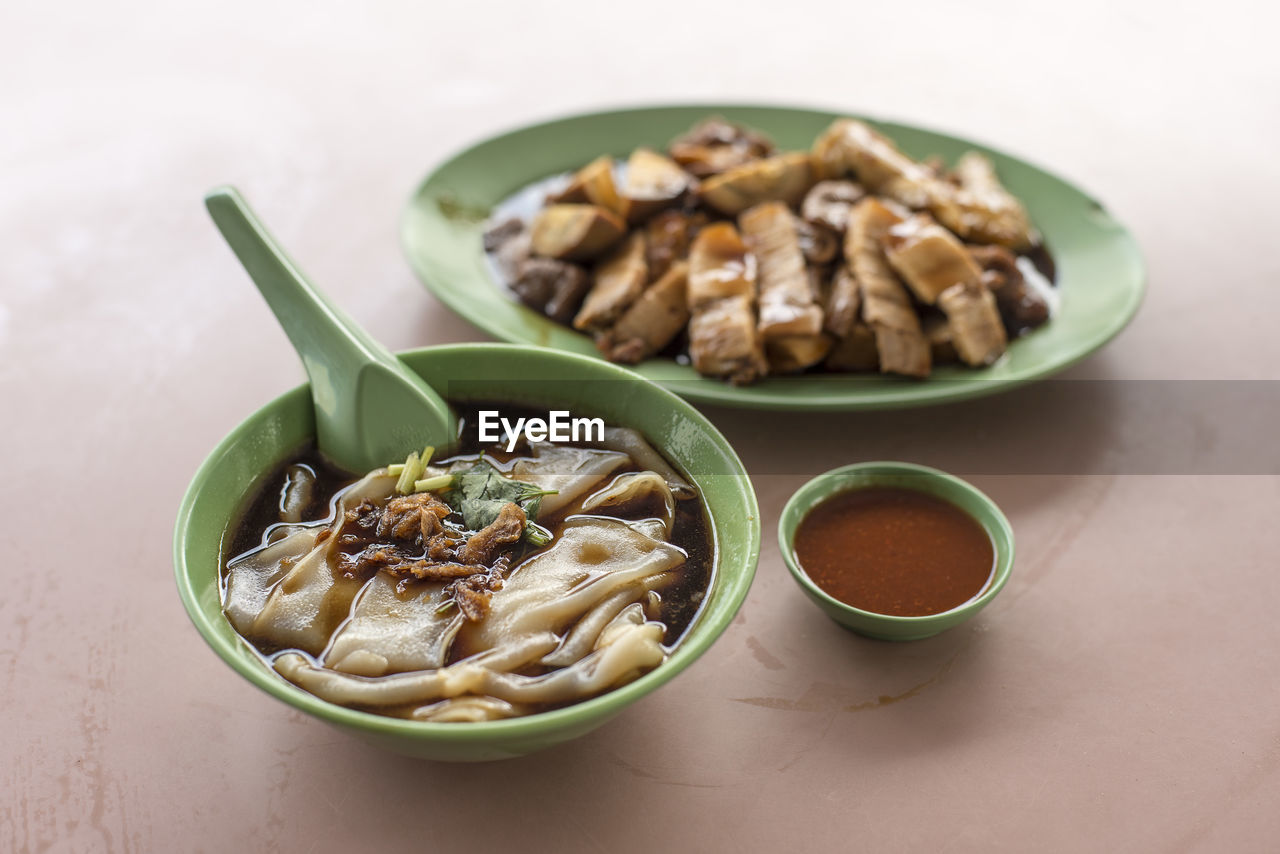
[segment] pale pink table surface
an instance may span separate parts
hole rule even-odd
[[[324,4],[7,4],[0,14],[0,408],[4,426],[0,630],[0,851],[797,850],[839,846],[888,851],[1275,851],[1280,830],[1280,492],[1274,444],[1280,290],[1275,197],[1280,185],[1280,91],[1273,6],[1227,1],[1190,14],[1170,5],[1086,1],[1045,7],[1017,2],[703,7],[691,3],[605,4],[371,4],[355,15]],[[483,338],[421,289],[397,248],[397,216],[412,185],[436,160],[470,140],[536,118],[600,105],[714,98],[814,103],[900,118],[995,142],[1084,184],[1136,231],[1150,265],[1150,294],[1135,323],[1108,349],[1068,373],[1085,395],[1040,391],[935,411],[824,419],[711,410],[755,475],[766,534],[756,583],[735,624],[691,670],[596,733],[540,756],[481,766],[436,765],[379,753],[252,689],[212,654],[190,626],[171,582],[170,533],[181,491],[205,453],[243,416],[302,378],[287,342],[207,220],[199,196],[216,183],[237,183],[306,268],[359,320],[394,348]],[[784,498],[811,473],[875,455],[939,464],[968,476],[1004,506],[1017,532],[1020,555],[1007,591],[973,623],[928,641],[898,646],[862,640],[833,626],[799,594],[780,561],[773,531]],[[1136,381],[1193,379],[1273,381],[1244,386]]]

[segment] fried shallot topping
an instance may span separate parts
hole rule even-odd
[[[521,541],[527,521],[526,512],[514,502],[504,505],[493,522],[469,536],[446,520],[453,510],[431,493],[417,493],[390,499],[383,508],[368,500],[347,512],[337,540],[339,547],[338,566],[347,578],[368,577],[381,570],[399,579],[397,591],[403,593],[413,581],[449,582],[444,591],[467,620],[476,621],[487,615],[492,592],[501,588],[511,560],[505,552]]]
[[[470,537],[458,551],[458,560],[468,563],[490,564],[497,553],[506,545],[518,542],[523,535],[527,520],[525,511],[515,503],[508,503],[503,506],[495,520],[490,524]]]
[[[386,505],[376,526],[377,536],[382,537],[390,536],[402,540],[411,540],[416,532],[424,543],[443,530],[441,522],[453,512],[449,506],[430,493],[417,493],[409,495],[393,497]]]
[[[498,559],[493,571],[486,575],[473,575],[450,584],[446,589],[465,618],[470,621],[479,621],[487,615],[490,604],[492,592],[500,590],[503,585],[502,575],[507,568],[505,556]]]

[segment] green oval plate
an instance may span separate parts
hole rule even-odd
[[[702,376],[670,359],[651,359],[634,370],[693,401],[740,407],[801,410],[880,409],[935,404],[994,393],[1053,374],[1081,360],[1115,336],[1134,316],[1144,293],[1145,271],[1139,250],[1131,234],[1084,191],[1026,162],[977,143],[912,126],[869,119],[915,158],[938,153],[950,162],[972,148],[992,156],[1004,184],[1024,202],[1056,260],[1060,305],[1051,323],[1012,343],[1005,358],[985,369],[943,367],[923,382],[881,375],[813,374],[768,378],[752,386],[738,387]],[[804,149],[835,117],[852,114],[786,107],[720,104],[650,107],[584,114],[524,127],[480,142],[447,160],[426,177],[409,203],[401,228],[402,242],[411,265],[427,287],[456,312],[499,339],[598,356],[592,340],[520,304],[488,271],[481,239],[490,208],[537,180],[578,168],[603,152],[622,157],[641,144],[660,148],[702,118],[715,113],[766,132],[781,148]]]

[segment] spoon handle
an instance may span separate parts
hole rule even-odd
[[[316,437],[320,450],[343,468],[361,473],[402,458],[409,450],[430,443],[443,448],[455,439],[456,418],[444,399],[308,281],[233,187],[221,187],[207,194],[204,201],[213,220],[274,313],[301,358],[309,378],[316,419]]]
[[[317,376],[318,360],[323,362],[322,372],[341,371],[343,365],[332,364],[337,360],[343,360],[349,376],[368,361],[395,362],[395,357],[311,284],[272,236],[234,187],[224,186],[210,191],[205,198],[206,206],[214,222],[267,302],[301,357],[311,382],[324,381],[325,376]]]

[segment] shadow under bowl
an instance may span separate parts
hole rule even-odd
[[[291,706],[379,746],[410,756],[443,760],[476,761],[514,757],[542,749],[588,733],[681,672],[707,650],[729,624],[745,598],[756,569],[761,533],[756,497],[746,471],[729,443],[709,421],[677,396],[624,369],[591,358],[527,346],[496,344],[462,344],[406,351],[398,356],[448,400],[491,400],[509,404],[570,410],[575,416],[601,417],[609,424],[637,429],[697,486],[705,504],[716,560],[711,586],[699,615],[664,664],[626,685],[568,707],[505,720],[469,723],[432,723],[393,718],[331,704],[291,684],[274,672],[234,630],[222,612],[219,581],[224,547],[249,499],[263,486],[264,478],[314,436],[313,409],[307,385],[291,390],[250,415],[219,444],[200,467],[182,500],[174,533],[175,575],[181,599],[198,631],[221,658],[249,682]]]
[[[778,538],[781,553],[790,572],[805,594],[835,622],[859,634],[883,640],[903,641],[923,639],[951,628],[971,618],[993,600],[1008,581],[1014,558],[1014,535],[1007,518],[990,498],[966,481],[933,468],[904,462],[875,461],[854,464],[831,470],[810,480],[794,493],[785,505],[779,521]],[[848,491],[873,486],[909,489],[938,497],[963,510],[983,528],[991,540],[995,556],[993,573],[986,585],[975,597],[949,610],[925,616],[895,616],[861,609],[838,600],[821,589],[802,568],[795,553],[795,534],[802,520],[814,507],[832,496]]]

